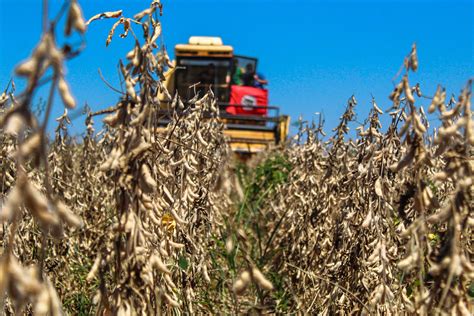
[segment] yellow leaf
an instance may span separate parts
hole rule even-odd
[[[171,233],[173,232],[176,226],[176,222],[171,214],[167,212],[162,217],[162,226]]]

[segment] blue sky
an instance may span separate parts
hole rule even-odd
[[[461,0],[431,1],[422,0],[408,1],[397,0],[385,1],[301,1],[279,0],[267,1],[199,0],[161,0],[164,5],[163,27],[164,41],[171,54],[176,43],[186,43],[190,35],[222,36],[224,43],[233,45],[236,53],[258,57],[260,71],[268,77],[271,103],[280,106],[282,112],[291,115],[295,120],[300,114],[310,120],[315,112],[323,111],[326,118],[326,130],[335,127],[349,97],[354,93],[359,103],[357,111],[359,120],[363,120],[370,109],[371,93],[385,110],[390,106],[388,98],[393,86],[392,80],[413,42],[417,43],[420,67],[418,73],[412,76],[411,83],[420,82],[424,94],[433,94],[438,84],[445,86],[449,92],[458,94],[468,79],[474,77],[474,1]],[[125,40],[115,37],[110,46],[105,48],[105,39],[114,20],[94,22],[86,35],[87,46],[82,55],[68,63],[67,79],[79,104],[88,103],[95,111],[115,104],[118,95],[108,89],[99,77],[97,70],[99,67],[109,82],[118,83],[116,66],[119,58],[123,58],[131,46],[132,39]],[[41,0],[0,0],[0,89],[7,85],[16,64],[28,56],[40,37],[41,27]],[[127,17],[148,6],[149,1],[99,0],[81,0],[81,4],[86,18],[100,12],[122,9]],[[83,131],[83,119],[76,119],[72,131],[79,132]],[[50,0],[51,12],[56,13],[63,1]],[[62,114],[62,106],[57,98],[52,116]],[[19,78],[16,85],[23,86]],[[51,122],[50,131],[55,126]],[[420,103],[426,106],[427,100]]]

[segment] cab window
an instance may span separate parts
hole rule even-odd
[[[193,97],[195,91],[197,92],[201,91],[202,96],[209,88],[211,88],[219,101],[225,102],[229,99],[227,79],[230,73],[231,59],[225,59],[193,58],[182,58],[177,61],[176,80],[176,86],[178,93],[182,98],[189,99]]]

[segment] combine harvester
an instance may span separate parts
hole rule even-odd
[[[220,37],[191,37],[188,44],[178,44],[175,48],[175,68],[170,71],[166,79],[166,85],[169,91],[177,91],[182,100],[189,100],[195,96],[195,92],[203,94],[211,88],[218,101],[220,116],[225,124],[225,134],[229,140],[231,149],[243,159],[276,145],[285,140],[288,134],[290,117],[279,114],[279,107],[268,105],[268,90],[251,86],[245,86],[234,79],[239,80],[237,71],[243,73],[248,72],[257,73],[257,59],[249,57],[235,55],[232,46],[224,45]]]

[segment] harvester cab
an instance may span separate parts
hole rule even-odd
[[[261,87],[256,87],[245,82],[245,76],[256,74],[258,63],[256,58],[235,55],[233,47],[228,45],[224,45],[220,37],[191,37],[188,44],[178,44],[175,48],[175,68],[166,79],[167,91],[177,91],[179,96],[186,101],[194,97],[196,93],[204,93],[211,89],[217,98],[221,117],[225,125],[224,132],[228,139],[231,149],[242,156],[249,156],[255,153],[266,150],[270,147],[278,144],[286,139],[289,127],[289,117],[279,113],[279,107],[268,105],[268,90]]]

